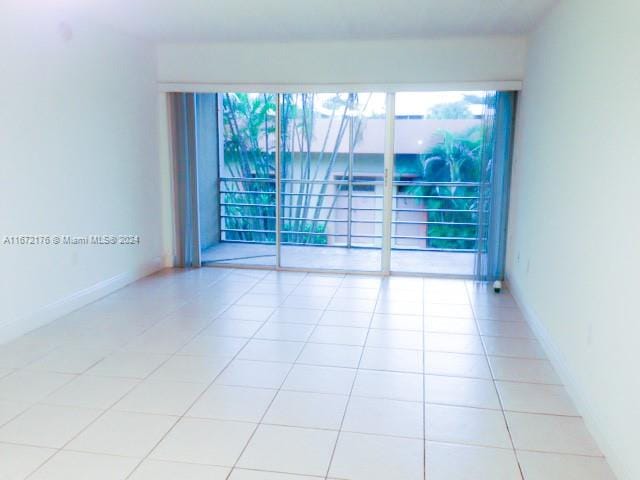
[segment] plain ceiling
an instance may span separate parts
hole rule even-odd
[[[516,35],[529,33],[557,0],[550,0],[265,0],[57,0],[93,19],[135,35],[159,42],[323,41],[332,40],[377,40],[482,35]]]

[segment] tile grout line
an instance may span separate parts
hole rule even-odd
[[[27,403],[30,405],[24,410],[0,424],[1,428],[35,406],[43,404],[48,405],[44,400],[54,394],[61,390],[77,379],[84,375],[111,378],[133,378],[129,377],[108,376],[92,375],[87,372],[111,355],[119,351],[131,341],[131,338],[119,344],[114,350],[110,350],[106,355],[100,358],[79,373],[50,370],[35,370],[27,368],[31,365],[59,349],[64,348],[78,348],[74,343],[67,344],[63,342],[54,346],[43,355],[38,357],[22,366],[1,377],[3,379],[19,372],[61,375],[68,375],[72,378],[52,390],[43,398],[34,402],[25,402],[13,400],[3,400],[12,403]],[[158,320],[133,337],[136,338],[145,333],[154,326],[161,322],[178,309],[190,301],[187,300],[174,309],[169,310],[160,316]],[[158,368],[171,358],[171,356],[155,368]],[[107,296],[90,303],[90,305],[108,297]],[[113,295],[118,292],[112,292]],[[81,307],[79,310],[85,307]]]
[[[112,411],[112,408],[136,388],[144,381],[148,379],[154,373],[176,355],[174,353],[150,372],[147,376],[142,379],[135,379],[139,380],[138,384],[125,392],[122,396],[117,399],[108,407],[102,410],[100,414],[79,431],[59,448],[55,449],[56,451],[34,470],[29,473],[25,478],[25,480],[31,477],[44,467],[47,463],[62,451],[72,442],[80,436],[84,432],[109,412]],[[75,375],[73,379],[63,385],[51,393],[50,395],[55,393],[63,388],[78,378],[91,368],[106,358],[106,356],[86,369],[83,373]],[[134,337],[135,338],[143,334],[155,325],[163,320],[180,307],[178,307],[174,310],[172,310],[147,329]],[[102,453],[90,452],[80,450],[77,452],[100,455]],[[126,478],[127,478],[138,468],[139,464],[138,463]],[[179,306],[184,306],[191,300],[189,300]],[[35,405],[42,404],[41,401],[34,404]],[[129,342],[124,342],[122,346],[126,345]],[[170,414],[165,416],[172,417]],[[101,409],[92,409],[96,411]],[[74,407],[78,409],[82,407]],[[179,421],[179,417],[175,422]],[[212,282],[212,284],[217,282]]]
[[[60,448],[56,452],[56,454],[63,450],[68,445],[81,435],[85,431],[94,424],[101,418],[109,412],[112,411],[112,408],[142,383],[149,378],[158,370],[178,354],[175,352],[172,354],[168,354],[168,358],[163,361],[146,376],[141,379],[135,379],[139,381],[137,385],[129,390],[112,404],[101,412],[98,416],[82,429]],[[172,310],[163,317],[139,334],[133,337],[134,339],[142,335],[181,307],[189,303],[191,300],[187,300],[174,310]],[[203,330],[202,329],[183,344],[183,346],[190,342],[194,338]],[[209,325],[215,321],[223,312],[231,306],[230,305],[226,308],[207,325]],[[228,274],[224,276],[217,280],[220,281],[232,272],[228,272]],[[76,376],[77,379],[92,367],[90,367],[85,372]],[[94,453],[96,452],[81,451],[80,449],[79,452],[86,453]],[[171,415],[163,415],[161,416],[174,417],[178,418],[178,417]],[[57,391],[67,385],[71,381],[56,390]],[[121,348],[129,343],[130,342],[124,342]],[[29,477],[33,475],[36,471],[29,473]],[[197,297],[199,294],[192,296],[192,300]],[[217,283],[213,281],[210,285]],[[128,412],[131,413],[139,413],[141,412]],[[131,377],[123,377],[127,379]],[[137,465],[133,470],[137,469]],[[38,469],[42,468],[43,464]],[[208,327],[206,325],[203,329]],[[144,353],[143,351],[138,353]],[[146,414],[142,413],[144,415],[150,415]],[[50,460],[52,457],[47,460]]]
[[[68,441],[58,448],[35,446],[37,448],[43,448],[53,450],[53,453],[49,456],[33,470],[28,473],[25,479],[31,477],[46,465],[48,462],[65,449],[65,447],[110,410],[114,406],[137,387],[141,383],[171,358],[169,357],[145,377],[139,380],[138,384],[128,390],[111,405],[105,409],[94,419],[90,422]],[[128,343],[124,341],[118,348],[88,367],[82,372],[78,374],[69,374],[72,378],[49,393],[46,397],[31,404],[24,410],[7,421],[3,423],[0,427],[4,426],[37,405],[51,405],[43,402],[47,398],[52,395],[61,390],[79,378],[96,365]],[[187,300],[174,309],[167,312],[154,323],[140,333],[136,337],[142,334],[167,317],[176,310],[190,301]],[[29,363],[22,368],[15,371],[24,371],[25,367],[45,357],[45,356],[62,347],[62,345],[58,345],[50,350],[43,356]],[[79,407],[59,405],[53,405],[62,407],[75,408],[86,408],[84,407]],[[54,372],[42,372],[45,373],[56,373]],[[96,411],[101,409],[92,409]]]
[[[426,285],[423,277],[422,282],[422,347],[422,374],[423,396],[422,402],[423,412],[423,479],[427,480],[427,407],[426,409],[427,402],[426,379],[426,334],[425,321]]]
[[[468,446],[488,450],[513,451],[512,446],[505,447],[493,446],[472,442],[445,440],[434,440],[431,442],[440,444],[460,446]],[[530,448],[523,448],[517,451],[540,453],[572,457],[600,459],[606,458],[601,454],[597,455],[571,452],[559,452]],[[393,434],[367,433],[345,430],[344,433],[351,433],[375,437],[414,440],[420,440],[418,437]],[[100,452],[94,452],[76,449],[65,448],[63,451],[132,459],[137,460],[137,457],[133,457],[120,454]],[[308,427],[294,425],[267,423],[263,425],[272,426],[280,426],[294,429],[305,430],[311,429],[332,432],[337,432],[337,430],[330,428]],[[57,454],[57,449],[52,447],[7,441],[1,441],[0,445],[9,445],[23,447],[29,447],[37,449],[54,450]],[[181,463],[197,465],[205,465],[230,468],[229,465],[196,463],[192,461],[182,460],[160,460],[172,463]],[[240,420],[221,420],[229,423],[248,424],[255,425],[255,422]],[[187,417],[199,420],[212,420],[212,418],[204,417]],[[145,414],[151,416],[160,416],[165,417],[168,415],[152,414]],[[240,469],[254,469],[247,467],[236,467]],[[323,475],[314,475],[324,479]],[[264,469],[260,471],[270,471]]]
[[[328,306],[340,287],[346,276],[343,275],[338,286],[336,286],[335,292],[327,303],[316,323],[304,342],[302,347],[290,367],[279,386],[276,390],[274,395],[264,411],[254,429],[234,463],[229,473],[225,478],[229,480],[234,471],[239,468],[238,463],[254,437],[261,425],[270,425],[264,423],[264,419],[278,396],[292,371],[298,363],[296,362],[300,357],[309,343],[309,340],[319,325],[322,317],[327,310]],[[299,283],[299,286],[306,278],[310,277],[308,272]],[[288,297],[292,295],[293,290],[285,298],[284,302]]]
[[[176,420],[147,453],[137,464],[125,478],[125,480],[131,477],[149,457],[158,446],[174,429],[179,422],[184,419],[187,413],[204,394],[215,382],[217,379],[237,357],[250,341],[252,340],[259,330],[258,328],[251,337],[247,338],[243,346],[230,358],[228,362],[214,377],[206,386],[203,390],[189,405],[184,411],[182,415],[177,416]],[[266,272],[263,276],[257,278],[253,284],[246,290],[232,303],[222,310],[214,319],[201,329],[193,336],[189,340],[183,344],[182,348],[198,336],[211,325],[220,319],[223,314],[236,304],[237,301],[245,295],[268,275]],[[236,271],[233,268],[224,278],[229,276]],[[178,355],[176,351],[167,361]],[[269,317],[262,322],[262,324],[266,323]],[[253,277],[247,275],[248,279]]]
[[[20,371],[35,372],[60,373],[67,373],[65,372],[60,372],[33,370],[29,370],[28,367],[56,351],[64,347],[81,348],[72,343],[61,342],[54,344],[40,356],[38,356],[16,369],[6,376]],[[102,301],[136,283],[137,281],[124,286],[113,292],[105,296],[99,298],[70,312],[64,316],[56,319],[54,321],[44,325],[31,332],[26,333],[23,337],[33,341],[41,338],[34,334],[40,330],[78,311]],[[172,309],[169,309],[161,315],[159,319],[148,327],[142,330],[137,336],[142,334],[191,301],[187,299]],[[91,368],[104,359],[106,355],[87,368],[87,370]],[[117,346],[115,351],[121,348],[129,342],[125,341]],[[216,283],[214,280],[210,285]],[[81,375],[82,374],[71,374],[73,375]],[[193,294],[194,297],[199,294]],[[225,276],[224,274],[219,280]],[[113,353],[112,350],[109,354]]]
[[[489,357],[487,353],[485,342],[482,336],[480,335],[481,343],[484,351],[485,359],[488,365],[491,375],[491,380],[500,406],[504,424],[509,436],[509,439],[516,462],[521,480],[525,480],[522,467],[519,460],[510,427],[509,426],[501,397],[494,376],[493,370],[489,361]],[[478,319],[476,317],[476,312],[469,290],[469,284],[465,282],[465,287],[469,301],[478,334],[480,334],[480,328]],[[484,285],[488,287],[488,282]]]
[[[378,292],[374,306],[370,316],[369,325],[362,345],[362,349],[360,353],[360,356],[356,365],[354,378],[351,385],[338,431],[336,438],[327,467],[325,478],[327,480],[329,476],[339,441],[343,430],[344,424],[349,406],[350,405],[353,392],[358,377],[368,338],[379,301],[383,286],[384,279],[382,279],[379,284],[378,288]]]
[[[240,346],[242,342],[238,342],[238,346],[233,347],[238,349],[234,356],[225,355],[227,362],[208,385],[202,382],[184,382],[187,383],[196,383],[203,386],[204,389],[182,415],[170,415],[159,414],[160,416],[169,417],[177,417],[178,419],[137,465],[129,474],[127,478],[134,474],[140,467],[144,461],[150,457],[153,452],[157,447],[183,418],[187,417],[187,413],[190,409],[215,382],[219,377],[229,366],[233,361],[237,359],[246,348],[251,341],[257,338],[256,336],[266,323],[272,320],[278,308],[283,308],[282,305],[286,299],[294,294],[295,288],[291,289],[288,293],[284,294],[277,305],[251,305],[239,304],[247,295],[251,295],[252,290],[267,281],[268,273],[263,276],[257,277],[249,275],[245,276],[250,280],[255,280],[248,289],[243,291],[233,292],[230,296],[234,300],[229,304],[224,306],[216,316],[203,327],[196,332],[192,337],[185,341],[184,345],[171,354],[167,354],[167,358],[158,365],[143,378],[134,378],[137,382],[133,387],[128,390],[119,398],[86,426],[70,440],[58,449],[52,447],[53,453],[47,458],[33,471],[29,474],[29,478],[33,475],[62,450],[70,451],[83,452],[82,450],[67,449],[67,446],[92,425],[107,413],[112,411],[116,404],[147,380],[168,362],[173,358],[185,356],[200,357],[206,358],[209,354],[200,355],[196,354],[180,353],[184,346],[202,334],[203,331],[208,328],[217,321],[219,321],[226,311],[235,306],[250,307],[264,307],[266,312],[268,308],[273,309],[271,313],[264,317],[266,319],[255,323],[259,326],[251,337],[241,338],[245,342]],[[291,390],[285,389],[284,384],[294,368],[298,365],[309,365],[329,367],[330,365],[325,365],[310,363],[301,363],[300,359],[304,351],[309,344],[316,345],[346,345],[338,343],[314,342],[310,340],[319,327],[324,326],[321,323],[322,318],[328,311],[336,311],[342,313],[346,318],[352,312],[336,310],[331,310],[330,306],[333,299],[342,297],[336,297],[346,283],[345,279],[349,277],[343,274],[339,274],[342,278],[336,283],[335,290],[330,298],[326,299],[326,303],[323,309],[314,309],[322,312],[315,323],[312,323],[313,327],[304,342],[292,340],[283,340],[275,338],[265,338],[261,340],[269,342],[286,342],[297,343],[302,345],[295,359],[291,362],[287,362],[275,360],[265,360],[258,358],[254,359],[248,358],[254,362],[269,363],[292,363],[278,388],[266,388],[269,390],[276,390],[274,395],[242,451],[231,468],[229,475],[231,475],[235,469],[242,470],[243,468],[236,466],[257,430],[262,425],[278,425],[280,424],[265,423],[264,419],[276,398],[282,392]],[[495,355],[489,356],[487,352],[487,346],[485,339],[498,337],[499,338],[519,339],[523,337],[516,336],[492,335],[480,335],[480,324],[483,320],[477,317],[474,305],[470,302],[473,318],[468,318],[473,321],[478,333],[477,338],[481,341],[483,354],[477,356],[484,356],[485,360],[488,364],[491,376],[483,379],[492,381],[498,400],[499,408],[489,408],[473,407],[465,405],[453,405],[468,408],[479,408],[483,410],[501,411],[506,428],[509,433],[511,446],[502,449],[514,451],[519,469],[521,477],[524,478],[523,472],[519,463],[518,454],[506,418],[506,413],[516,410],[505,410],[497,385],[503,381],[496,378],[493,369],[488,361],[490,357],[495,357],[509,359],[513,358],[514,360],[525,359],[545,361],[544,359],[525,357],[518,355]],[[347,401],[345,405],[341,423],[337,433],[328,468],[325,476],[320,478],[328,478],[337,448],[338,441],[342,433],[348,433],[343,429],[348,407],[353,397],[378,398],[388,398],[386,397],[371,397],[367,395],[355,395],[354,390],[359,374],[365,371],[395,372],[395,370],[366,369],[362,367],[366,345],[369,335],[374,331],[404,331],[399,329],[389,328],[377,329],[373,328],[373,323],[383,291],[379,285],[374,306],[373,312],[362,312],[370,314],[369,321],[363,344],[359,345],[354,344],[353,346],[358,346],[362,349],[355,369],[355,375],[348,395],[340,394],[347,397]],[[425,300],[425,280],[423,277],[422,282],[422,293],[423,297],[422,312],[422,347],[421,351],[422,355],[422,368],[423,382],[422,386],[423,434],[423,464],[424,474],[423,476],[426,480],[427,476],[426,466],[427,464],[426,455],[427,451],[426,438],[427,423],[426,412],[428,404],[426,397],[427,387],[426,376],[427,354],[427,346],[425,340],[427,329],[425,321],[425,314],[428,306]],[[121,377],[94,375],[86,373],[95,365],[99,363],[110,355],[111,353],[96,362],[80,373],[74,374],[70,374],[70,379],[66,382],[48,393],[45,398],[31,404],[22,412],[16,415],[6,422],[5,424],[11,421],[29,409],[37,405],[55,405],[46,403],[45,400],[51,395],[67,386],[79,378],[85,376],[104,378],[132,378],[130,377]],[[183,306],[187,305],[201,297],[209,294],[209,291],[199,290],[199,292],[192,297],[173,310],[169,310],[154,323],[131,338],[136,338],[151,329],[157,324],[162,322],[174,312]],[[555,385],[557,384],[512,380],[503,380],[507,383],[538,385]],[[229,270],[224,276],[219,278],[215,281],[208,283],[208,287],[212,286],[220,282],[229,275],[233,275],[234,270]],[[313,429],[336,431],[334,428],[308,427],[290,425],[290,428]],[[542,413],[529,412],[525,412],[539,415],[563,417],[576,417],[573,415],[558,415]],[[445,374],[440,374],[440,376],[466,378],[482,378],[484,377],[464,376]],[[470,299],[472,295],[471,286],[465,283],[466,296]],[[84,453],[92,453],[98,455],[104,455],[119,456],[113,454],[85,451]],[[95,408],[91,407],[82,407],[78,406],[79,409],[86,408],[97,410],[102,410],[102,407]],[[450,352],[460,355],[472,355],[467,352]],[[305,308],[298,306],[286,307],[293,310]],[[368,435],[376,435],[397,437],[398,435],[373,434],[372,433]],[[62,348],[66,345],[61,345],[52,349],[47,355],[58,348]],[[590,455],[584,455],[565,453],[567,455],[572,455],[590,457]],[[466,444],[465,442],[445,442],[443,443]],[[347,326],[337,323],[331,326],[342,327]],[[346,369],[349,367],[344,366],[330,366],[336,368],[342,368]],[[300,278],[304,279],[312,274],[304,274]],[[9,372],[8,375],[23,370],[21,369]],[[277,322],[284,324],[292,324],[296,322]],[[398,373],[414,373],[406,371],[398,371]],[[148,415],[153,415],[141,411],[136,413],[140,413]],[[520,322],[500,322],[503,323],[522,323]],[[385,347],[372,347],[384,350]],[[26,445],[28,444],[15,443],[15,445]],[[48,449],[50,448],[41,446],[38,448]],[[402,350],[412,351],[415,349],[403,349]],[[300,280],[297,285],[299,286],[303,280]],[[255,422],[245,422],[255,425]],[[67,405],[57,405],[63,407],[67,407]],[[416,438],[414,437],[401,437],[404,438]],[[122,343],[125,345],[131,341]],[[416,329],[412,331],[419,333]],[[44,373],[55,373],[49,371]],[[386,315],[393,315],[387,312]],[[445,317],[448,318],[458,318],[456,317]],[[237,337],[228,336],[232,338],[239,338]],[[285,423],[280,426],[287,426]],[[122,456],[126,458],[133,458],[131,457]],[[13,444],[13,442],[3,442]],[[253,388],[262,388],[260,387],[250,387]],[[467,444],[474,445],[472,442]],[[396,348],[394,347],[387,347],[385,348]],[[308,296],[312,296],[309,292]],[[450,335],[457,335],[453,333]]]

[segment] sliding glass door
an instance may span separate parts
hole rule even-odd
[[[485,118],[486,92],[402,92],[395,95],[395,130],[391,251],[391,271],[468,276],[473,275],[478,241],[479,201]]]
[[[276,266],[276,135],[276,95],[271,93],[223,93],[218,95],[219,178],[219,241],[202,253],[203,262],[263,266]]]
[[[385,105],[385,94],[370,93],[298,93],[281,95],[280,112],[281,119],[280,188],[281,208],[280,222],[281,234],[280,265],[284,267],[329,269],[359,271],[379,271],[381,267],[384,145]]]
[[[495,115],[513,103],[513,98],[494,92],[403,92],[399,93],[355,92],[320,93],[303,92],[297,93],[218,93],[219,178],[218,185],[219,240],[201,253],[205,263],[361,272],[414,273],[471,277],[480,265],[487,272],[489,263],[499,265],[503,247],[495,241],[503,238],[508,187],[508,164],[510,132],[508,125],[510,115]]]

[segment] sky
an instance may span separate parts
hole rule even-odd
[[[426,116],[435,105],[446,103],[453,103],[464,99],[464,95],[472,95],[483,97],[486,92],[482,91],[447,91],[443,92],[397,92],[395,100],[395,116]],[[386,94],[382,92],[365,92],[359,94],[359,110],[352,113],[367,116],[384,116],[386,108]],[[330,116],[332,109],[325,104],[337,95],[334,93],[315,93],[314,110]],[[469,108],[474,115],[483,115],[483,105],[470,105]],[[340,98],[346,99],[349,93],[339,93]],[[249,94],[250,97],[263,94]]]
[[[453,103],[462,100],[465,95],[477,95],[481,97],[486,93],[482,91],[471,91],[459,92],[452,91],[448,92],[402,92],[396,93],[395,106],[395,116],[420,115],[425,116],[433,106],[444,103]],[[367,106],[363,112],[365,116],[376,115],[384,115],[386,93],[361,93],[359,96],[360,103]],[[316,94],[315,107],[318,111],[329,114],[331,109],[323,107],[325,101],[335,96],[335,94]],[[482,107],[471,106],[470,109],[475,114],[482,114]]]

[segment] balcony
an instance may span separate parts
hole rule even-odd
[[[380,271],[383,230],[383,177],[377,173],[365,172],[349,178],[337,173],[326,181],[282,179],[281,201],[280,264],[291,268],[360,271]],[[426,182],[399,175],[393,183],[391,227],[391,271],[463,276],[473,275],[477,239],[479,184],[470,182]],[[220,241],[203,251],[202,259],[204,263],[261,266],[276,266],[276,184],[273,178],[221,177],[219,211]]]

